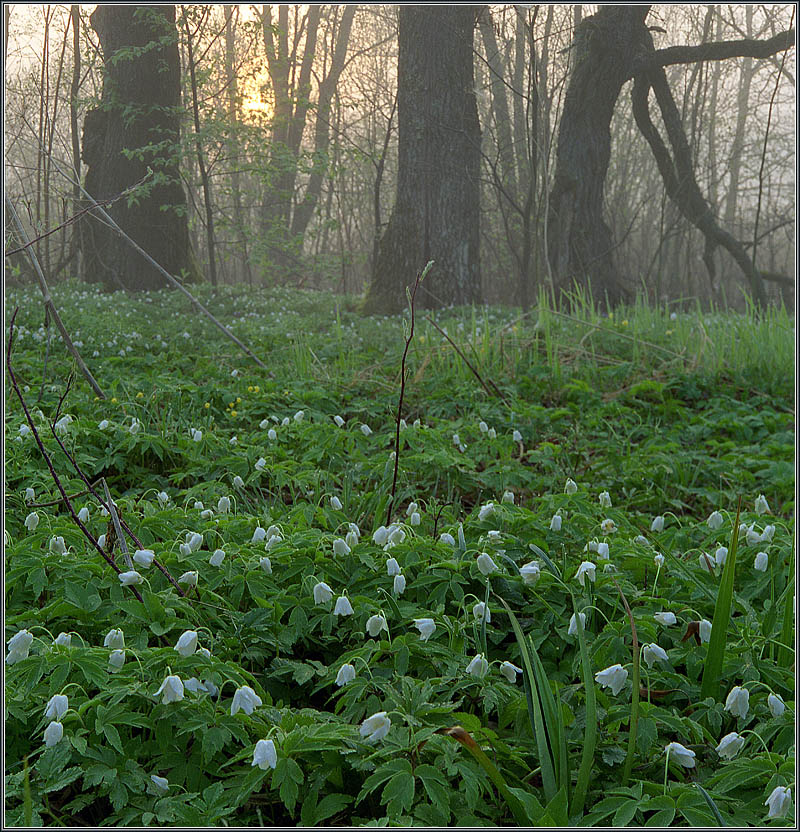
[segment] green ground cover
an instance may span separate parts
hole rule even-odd
[[[794,321],[782,310],[764,316],[628,308],[606,319],[578,299],[566,315],[541,304],[525,317],[506,310],[445,310],[434,316],[481,378],[419,312],[409,354],[396,497],[388,519],[405,321],[359,317],[352,299],[283,290],[197,292],[265,362],[265,372],[172,292],[127,298],[68,283],[53,292],[68,328],[109,398],[100,401],[78,376],[60,408],[59,438],[92,483],[103,477],[124,521],[175,582],[140,554],[131,571],[118,547],[112,557],[134,586],[124,586],[68,513],[6,377],[5,510],[6,790],[7,822],[52,825],[719,825],[794,824],[794,777]],[[85,527],[110,551],[114,526],[69,463],[50,430],[71,366],[56,333],[48,350],[39,296],[13,289],[7,293],[7,320],[18,305],[12,362],[35,426]]]

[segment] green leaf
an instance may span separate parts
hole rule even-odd
[[[382,803],[386,805],[388,816],[396,816],[409,809],[412,805],[415,792],[415,780],[413,774],[409,771],[400,771],[392,776],[386,784],[382,793]]]
[[[211,726],[203,731],[202,746],[203,759],[207,762],[213,758],[224,746],[230,737],[230,734],[228,730],[219,726]]]
[[[420,781],[431,803],[441,812],[449,816],[451,791],[445,778],[440,770],[430,765],[424,764],[416,767],[414,774]]]
[[[657,725],[654,719],[647,717],[639,718],[637,736],[637,747],[641,755],[645,756],[651,747],[658,739],[658,732]]]
[[[112,724],[105,723],[102,727],[103,733],[107,740],[120,754],[124,753],[120,735],[116,727]]]
[[[722,695],[720,682],[727,641],[727,633],[731,618],[731,611],[734,587],[735,569],[738,541],[740,515],[738,507],[733,527],[729,550],[725,563],[719,585],[712,623],[712,627],[701,684],[701,697],[705,698],[710,696],[720,702]]]

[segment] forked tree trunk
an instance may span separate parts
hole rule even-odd
[[[99,5],[89,19],[99,37],[105,65],[101,106],[86,113],[83,135],[83,159],[88,167],[84,187],[98,202],[117,196],[153,171],[146,184],[132,199],[122,198],[107,209],[118,225],[172,275],[192,272],[187,219],[187,206],[178,171],[180,72],[174,6],[128,6],[120,5]],[[83,231],[86,280],[103,283],[107,289],[122,288],[135,291],[160,288],[168,284],[161,274],[133,252],[127,243],[99,220],[87,217]]]
[[[612,253],[614,245],[611,230],[603,218],[603,189],[610,158],[611,140],[610,126],[616,103],[623,86],[633,75],[634,60],[644,48],[644,21],[650,7],[604,6],[595,14],[582,20],[575,30],[573,67],[565,99],[558,137],[556,170],[549,201],[548,232],[548,254],[557,296],[572,290],[575,283],[585,287],[590,285],[594,300],[604,306],[606,299],[612,306],[625,298],[625,283],[615,269]]]
[[[406,306],[406,288],[414,283],[416,273],[431,259],[436,263],[417,294],[420,305],[430,308],[480,302],[479,229],[480,130],[474,91],[473,36],[477,6],[400,6],[399,14],[398,97],[399,153],[396,203],[381,243],[364,309],[367,313],[400,311]]]

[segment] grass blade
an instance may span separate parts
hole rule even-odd
[[[556,780],[553,757],[545,725],[539,689],[537,685],[537,678],[527,641],[516,617],[508,605],[502,597],[497,596],[507,611],[519,646],[523,665],[523,679],[525,686],[529,715],[534,729],[542,775],[544,791],[547,801],[551,801],[558,791]]]
[[[591,665],[583,626],[575,600],[573,595],[572,600],[578,631],[578,639],[581,661],[581,671],[584,685],[586,701],[586,723],[581,761],[578,773],[576,786],[572,794],[572,804],[570,808],[570,817],[574,818],[582,816],[584,803],[592,773],[597,734],[596,695]]]
[[[695,785],[701,793],[720,827],[726,827],[727,825],[724,821],[718,808],[708,792],[698,783],[695,783]]]
[[[483,751],[469,732],[459,725],[446,729],[442,729],[441,733],[454,739],[469,751],[491,779],[506,802],[518,825],[523,827],[528,826],[531,822],[521,802],[509,789],[504,779],[497,768]]]
[[[795,576],[795,548],[793,544],[790,562],[789,573],[789,582],[786,588],[780,639],[781,645],[778,650],[777,660],[778,666],[789,667],[794,659],[792,651],[785,646],[794,643],[794,630],[795,596],[794,590]]]
[[[727,640],[727,632],[731,617],[736,557],[737,553],[741,502],[740,500],[733,528],[730,545],[719,586],[712,623],[712,629],[701,684],[701,699],[712,697],[717,701],[721,701],[720,679]]]

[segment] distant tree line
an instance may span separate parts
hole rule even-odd
[[[651,301],[742,305],[744,291],[757,303],[792,302],[794,289],[794,145],[793,6],[603,6],[586,15],[581,6],[260,6],[157,6],[99,5],[89,16],[83,7],[31,6],[7,10],[6,188],[36,238],[36,254],[48,273],[130,290],[162,286],[163,277],[137,258],[118,235],[91,213],[70,222],[93,198],[104,203],[121,227],[171,273],[186,281],[209,280],[212,284],[291,285],[363,294],[365,311],[395,311],[405,305],[405,288],[429,259],[436,262],[421,291],[421,304],[431,306],[488,301],[530,306],[542,290],[563,301],[577,288],[603,307],[643,294]],[[11,278],[28,267],[18,253],[6,262]]]

